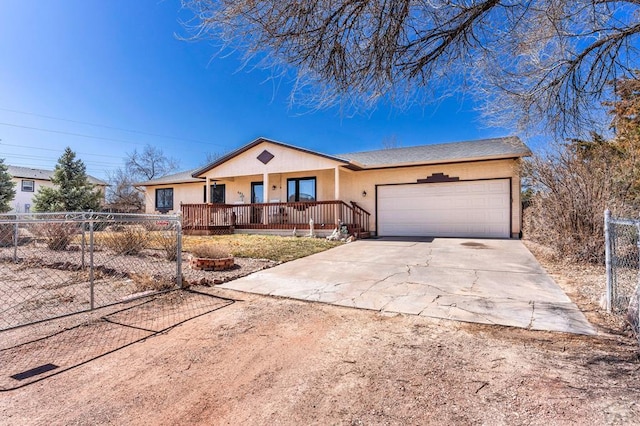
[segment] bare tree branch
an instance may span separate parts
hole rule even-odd
[[[161,149],[146,144],[141,153],[136,150],[128,154],[125,163],[126,173],[134,180],[149,180],[169,174],[178,170],[179,164],[177,160],[165,156]]]
[[[183,5],[195,14],[188,26],[192,39],[211,38],[220,42],[222,48],[240,49],[245,55],[245,63],[275,70],[275,75],[294,79],[291,101],[315,108],[338,106],[354,110],[371,108],[382,98],[401,108],[415,102],[428,102],[456,92],[472,93],[485,104],[485,114],[496,124],[517,124],[524,128],[541,127],[559,133],[575,133],[590,119],[595,106],[608,97],[607,81],[632,76],[631,70],[639,67],[638,49],[640,1],[584,0],[569,2],[562,0],[466,0],[317,0],[183,0]]]

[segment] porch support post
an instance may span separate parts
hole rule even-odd
[[[264,174],[263,172],[263,202],[268,204],[269,200],[269,193],[270,187],[269,178],[269,174],[265,172]],[[264,208],[263,209],[263,224],[268,226],[269,222],[269,213],[268,209]]]
[[[334,199],[338,201],[340,200],[340,169],[337,165],[334,170]],[[345,218],[339,217],[341,216],[340,212],[342,211],[341,205],[336,204],[335,206],[334,221],[337,227],[340,220],[344,221]]]

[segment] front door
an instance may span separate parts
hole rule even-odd
[[[225,184],[216,184],[210,185],[210,203],[219,204],[225,204]]]
[[[251,202],[252,204],[264,202],[263,191],[263,182],[251,182]],[[251,223],[255,223],[258,224],[262,223],[262,218],[263,206],[258,206],[252,205],[251,210]]]

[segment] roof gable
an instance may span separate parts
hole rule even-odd
[[[268,158],[270,153],[268,149],[268,145],[272,145],[283,148],[287,150],[291,150],[303,153],[332,161],[341,164],[348,165],[350,161],[338,157],[295,146],[272,140],[261,137],[223,156],[211,163],[193,172],[192,176],[196,177],[200,177],[211,170],[228,162],[261,145],[265,145],[267,153],[264,159],[256,158],[264,164],[268,164],[271,159]],[[258,157],[264,153],[265,152],[261,152]]]

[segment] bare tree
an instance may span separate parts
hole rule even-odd
[[[610,209],[617,215],[626,215],[635,210],[634,197],[629,183],[633,171],[624,165],[624,152],[614,143],[603,138],[599,135],[593,134],[590,140],[574,140],[570,142],[553,144],[549,153],[543,156],[535,156],[524,163],[523,172],[530,191],[529,204],[524,213],[524,231],[527,238],[537,241],[553,249],[559,257],[577,261],[600,262],[604,261],[604,236],[602,215],[605,209]]]
[[[144,201],[143,194],[132,185],[136,182],[132,178],[132,176],[128,174],[124,168],[120,167],[108,174],[109,185],[107,189],[106,199],[109,207],[115,211],[128,213],[135,212],[139,212],[144,210]]]
[[[150,180],[161,177],[176,171],[179,166],[177,160],[165,156],[162,150],[147,144],[141,152],[135,150],[126,156],[124,167],[120,167],[109,173],[108,179],[110,184],[107,191],[107,201],[110,208],[122,212],[136,212],[144,210],[144,200],[142,191],[134,186],[134,184],[143,181]]]
[[[224,153],[216,151],[217,152],[210,152],[206,153],[204,166],[212,163],[216,161],[225,155]]]
[[[178,161],[172,158],[165,156],[161,149],[150,145],[145,145],[141,153],[135,150],[127,155],[125,162],[125,169],[127,174],[135,180],[149,180],[169,174],[178,170],[179,165]]]
[[[295,75],[291,100],[321,108],[337,105],[353,108],[371,107],[383,96],[401,107],[416,101],[425,102],[456,91],[475,94],[484,101],[487,114],[503,123],[517,123],[528,128],[541,123],[548,129],[569,133],[589,118],[590,112],[607,94],[606,81],[631,75],[630,70],[638,67],[638,46],[640,2],[636,0],[618,1],[596,0],[534,0],[524,1],[472,0],[468,1],[438,0],[320,0],[316,1],[244,0],[182,0],[183,5],[193,11],[195,18],[187,25],[192,31],[192,39],[212,38],[220,41],[222,48],[240,49],[245,55],[245,63],[277,70],[276,75]]]

